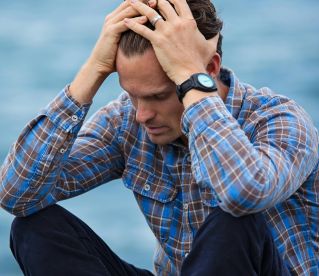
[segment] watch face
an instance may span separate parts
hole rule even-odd
[[[198,80],[200,83],[202,85],[208,88],[212,87],[214,86],[214,82],[212,78],[207,75],[203,74],[199,74],[198,76]]]

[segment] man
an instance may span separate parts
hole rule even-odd
[[[159,275],[317,275],[319,255],[318,136],[309,117],[296,103],[265,88],[257,90],[251,86],[240,83],[232,72],[221,67],[221,24],[210,1],[159,0],[148,5],[138,1],[126,1],[107,17],[102,32],[90,57],[69,87],[65,88],[25,129],[11,150],[1,170],[1,206],[18,217],[13,222],[11,236],[11,248],[24,273],[28,275],[151,275],[151,272],[137,268],[121,260],[86,224],[54,203],[75,196],[113,179],[121,177],[126,187],[132,190],[141,209],[159,244],[155,256],[155,271]],[[114,71],[118,72],[120,83],[125,91],[119,98],[101,109],[81,128],[82,123],[93,98],[103,81]],[[153,26],[143,25],[149,20]]]

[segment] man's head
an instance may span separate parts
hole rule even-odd
[[[176,94],[176,85],[166,75],[158,61],[149,41],[137,34],[131,31],[127,31],[122,35],[117,56],[116,63],[117,71],[119,75],[120,83],[123,88],[130,96],[133,104],[136,110],[136,119],[146,130],[151,141],[156,144],[167,144],[183,136],[180,125],[181,117],[184,110],[184,106],[179,101]],[[187,0],[196,22],[199,29],[206,39],[212,38],[220,32],[222,27],[222,22],[217,18],[215,9],[209,0]],[[221,53],[222,36],[220,35],[217,51],[221,57]],[[151,28],[151,25],[147,25]]]
[[[223,22],[218,18],[215,7],[209,0],[186,0],[189,6],[196,21],[198,29],[203,35],[206,39],[210,39],[214,37],[221,32],[223,26]],[[148,49],[152,48],[151,43],[146,39],[141,36],[130,30],[124,33],[123,33],[120,41],[119,48],[125,56],[130,57],[136,55],[140,55],[144,53]],[[220,34],[217,47],[217,52],[222,58],[222,35]],[[149,23],[145,25],[152,29],[154,27]]]

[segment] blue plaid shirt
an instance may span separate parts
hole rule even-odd
[[[158,241],[158,246],[155,256],[155,269],[159,275],[178,274],[185,256],[190,249],[195,234],[213,208],[219,206],[236,217],[257,212],[263,212],[280,253],[293,275],[318,275],[319,251],[319,181],[317,132],[307,114],[293,101],[285,97],[273,94],[266,88],[257,90],[253,87],[239,82],[232,72],[223,70],[224,81],[230,88],[225,104],[219,97],[208,97],[193,105],[184,112],[181,123],[182,128],[189,141],[188,147],[179,141],[163,146],[153,144],[149,139],[145,130],[135,121],[135,111],[127,94],[123,93],[117,99],[101,109],[81,127],[90,105],[81,106],[70,97],[66,88],[33,120],[29,123],[11,149],[1,169],[1,206],[17,216],[26,216],[58,201],[79,195],[113,179],[122,178],[124,185],[134,193],[138,204]]]

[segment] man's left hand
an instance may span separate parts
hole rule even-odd
[[[205,72],[208,64],[215,53],[217,47],[218,35],[207,41],[198,29],[196,22],[188,5],[186,0],[158,0],[157,7],[164,19],[157,20],[154,31],[136,21],[129,19],[125,19],[125,23],[127,27],[150,41],[157,57],[163,69],[171,80],[177,84],[181,83],[194,73]],[[130,4],[142,15],[144,15],[151,21],[159,15],[157,11],[143,3],[135,0],[131,0]]]

